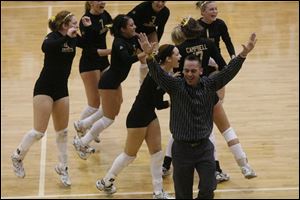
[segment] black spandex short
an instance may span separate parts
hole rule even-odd
[[[45,95],[49,96],[55,101],[65,97],[69,96],[68,91],[67,83],[63,83],[47,84],[42,82],[38,80],[35,85],[34,90],[33,96],[40,95]]]
[[[149,109],[138,107],[133,105],[128,115],[127,116],[126,123],[126,127],[129,128],[140,128],[147,127],[153,120],[157,118],[157,116],[154,110],[155,109]]]
[[[103,71],[110,65],[107,57],[104,57],[100,59],[90,59],[84,56],[83,55],[80,59],[79,69],[80,73],[92,71],[97,70]]]
[[[101,78],[98,85],[98,89],[118,89],[118,87],[119,87],[121,83],[117,78],[115,74],[112,70],[108,70],[106,71],[105,71],[101,77]]]

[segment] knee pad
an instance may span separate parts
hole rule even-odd
[[[232,140],[237,139],[237,136],[235,132],[231,126],[230,129],[229,127],[226,131],[225,130],[222,134],[225,139],[227,143],[231,141]]]
[[[37,131],[34,129],[30,132],[30,135],[36,139],[36,140],[40,140],[43,136],[44,138],[44,133]]]

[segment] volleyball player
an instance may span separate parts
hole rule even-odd
[[[105,9],[106,2],[102,1],[86,1],[85,6],[85,13],[82,17],[86,16],[90,18],[92,23],[91,26],[85,27],[81,21],[80,24],[80,29],[82,36],[86,41],[88,46],[92,47],[97,49],[98,55],[91,54],[91,52],[89,52],[89,48],[83,48],[82,55],[80,61],[79,68],[80,74],[85,87],[85,91],[87,98],[87,104],[88,104],[82,112],[79,120],[83,120],[95,113],[94,120],[103,116],[103,112],[101,106],[99,109],[100,103],[100,98],[98,90],[98,86],[100,78],[103,73],[109,66],[108,56],[111,52],[111,49],[107,49],[106,40],[106,36],[109,29],[107,26],[110,26],[112,23],[112,19],[109,13]],[[74,126],[81,138],[85,133],[80,132],[82,131],[77,127],[78,121],[74,122]],[[100,142],[98,138],[96,138],[95,141]]]
[[[77,125],[80,130],[84,131],[90,127],[90,129],[84,137],[80,138],[77,135],[72,142],[80,158],[85,159],[91,154],[87,151],[89,143],[96,138],[98,138],[99,134],[113,123],[120,110],[122,102],[123,101],[121,84],[127,77],[133,63],[135,63],[145,55],[142,51],[138,52],[139,45],[137,40],[137,36],[135,31],[136,27],[132,18],[122,14],[119,14],[113,21],[113,25],[111,31],[114,36],[114,39],[112,47],[111,60],[111,65],[109,69],[105,71],[100,80],[98,87],[100,93],[102,104],[103,116],[95,122],[92,120],[86,121],[79,121]]]
[[[53,31],[49,33],[44,40],[42,46],[42,50],[45,55],[44,62],[44,66],[37,81],[36,81],[33,94],[33,113],[34,111],[33,129],[26,133],[21,142],[11,157],[15,174],[19,177],[24,178],[25,176],[25,171],[23,165],[23,161],[30,148],[35,142],[40,140],[45,134],[51,114],[53,120],[54,128],[56,132],[56,141],[58,149],[58,155],[59,163],[55,166],[55,170],[60,176],[61,182],[66,186],[70,186],[71,182],[68,173],[68,159],[67,146],[69,110],[68,78],[70,74],[73,59],[76,52],[76,46],[84,47],[84,43],[77,33],[78,25],[75,17],[70,11],[61,11],[54,17],[49,20],[49,28]],[[87,16],[82,19],[84,26],[89,26],[91,22]],[[96,50],[90,52],[96,54],[97,54]]]
[[[206,38],[207,38],[215,43],[220,53],[221,53],[220,45],[220,41],[221,37],[222,39],[225,44],[230,57],[232,60],[235,56],[235,50],[230,37],[226,23],[221,19],[217,18],[218,12],[216,1],[198,1],[196,4],[197,8],[199,8],[201,12],[202,17],[201,18],[197,20],[202,27],[204,28],[200,35],[201,37]],[[225,92],[225,88],[221,88],[218,92],[219,97],[222,102],[224,100]],[[210,61],[209,66],[218,69],[218,65],[215,62],[211,57]]]
[[[153,81],[149,72],[142,84],[138,94],[127,117],[126,125],[127,127],[127,138],[124,151],[114,161],[112,166],[107,173],[104,178],[97,181],[96,185],[99,190],[104,190],[105,192],[110,194],[116,192],[116,188],[114,185],[116,178],[124,168],[134,161],[143,142],[145,140],[151,157],[150,166],[152,178],[153,190],[153,199],[170,199],[169,195],[163,191],[163,185],[161,163],[162,165],[163,153],[161,147],[161,134],[160,125],[155,112],[155,108],[159,110],[164,109],[169,107],[169,102],[163,100],[164,91]],[[158,52],[157,59],[161,65],[162,69],[167,72],[171,72],[174,67],[178,67],[180,56],[178,49],[173,45],[166,45],[161,46]]]
[[[164,32],[164,29],[170,14],[170,10],[166,6],[166,1],[146,1],[141,3],[131,10],[127,15],[131,17],[134,21],[137,27],[136,30],[137,33],[146,33],[147,36],[150,42],[154,42],[158,44],[160,41]],[[139,81],[141,85],[148,71],[148,69],[146,63],[141,62],[141,64],[139,70]]]

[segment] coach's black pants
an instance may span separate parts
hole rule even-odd
[[[199,191],[197,198],[202,199],[212,199],[214,196],[214,190],[216,189],[217,181],[216,183],[215,173],[216,169],[214,155],[214,147],[208,138],[192,144],[174,140],[172,148],[173,168],[173,178],[174,182],[175,192],[176,199],[193,199],[193,189],[194,169],[196,169],[200,178],[198,187]]]

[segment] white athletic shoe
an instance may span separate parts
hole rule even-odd
[[[68,167],[63,167],[59,164],[55,166],[55,170],[58,175],[60,175],[60,179],[64,186],[69,187],[67,186],[71,186],[71,183],[70,178],[68,174]]]
[[[87,129],[84,129],[84,128],[80,126],[80,120],[74,122],[74,127],[76,131],[79,138],[83,137],[86,133],[87,131]]]
[[[246,165],[242,167],[241,168],[242,174],[243,174],[245,178],[249,179],[257,177],[257,176],[255,172],[250,166],[251,165],[246,164],[248,165]]]
[[[86,129],[80,126],[80,120],[74,122],[74,127],[76,131],[79,138],[84,137],[82,136],[86,136],[85,135],[89,129]],[[95,138],[94,140],[96,143],[100,143],[100,139],[99,138]]]
[[[75,136],[73,142],[73,146],[74,146],[77,153],[81,159],[85,160],[91,155],[89,154],[95,153],[95,149],[91,147],[87,146],[83,146],[83,145],[79,137],[77,136]]]
[[[20,156],[14,152],[11,156],[11,159],[13,164],[13,168],[14,172],[17,177],[24,178],[25,176],[25,171],[24,169],[22,160],[18,157]]]
[[[170,197],[168,193],[162,190],[161,192],[157,193],[158,194],[153,193],[153,199],[175,199],[175,198],[171,196]]]
[[[117,191],[116,188],[113,183],[114,180],[110,181],[110,185],[108,186],[107,187],[103,179],[99,180],[96,181],[96,186],[98,190],[106,192],[108,194],[113,194]]]
[[[221,172],[217,171],[216,170],[215,175],[217,182],[218,183],[224,182],[229,180],[230,179],[229,175],[224,172]]]
[[[100,141],[99,137],[98,137],[93,140],[97,143],[100,143]]]

